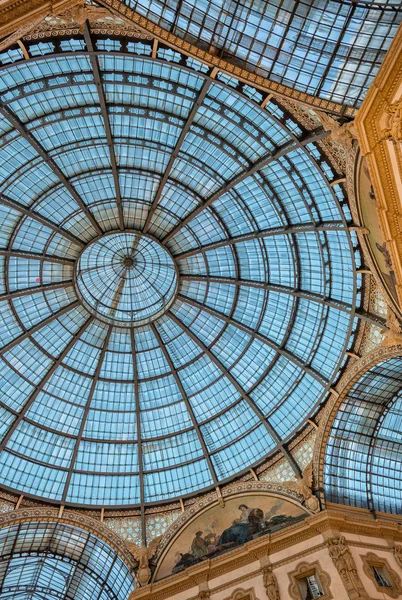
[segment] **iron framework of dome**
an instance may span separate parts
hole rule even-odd
[[[309,133],[273,99],[262,108],[260,91],[161,46],[152,58],[150,45],[140,41],[90,36],[87,28],[84,35],[27,44],[31,60],[26,61],[18,48],[1,55],[0,90],[1,348],[0,352],[1,416],[0,470],[2,487],[51,501],[81,505],[116,506],[159,503],[211,488],[244,472],[278,450],[292,460],[286,446],[324,398],[344,359],[360,299],[361,275],[355,273],[356,235],[348,230],[349,213],[339,185],[329,186],[335,176],[316,142],[327,135],[320,127]]]

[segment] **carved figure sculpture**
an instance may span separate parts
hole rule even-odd
[[[148,547],[143,543],[141,547],[133,542],[127,542],[128,549],[134,557],[139,563],[136,578],[140,587],[147,585],[151,576],[151,571],[149,564],[150,559],[155,555],[157,547],[162,536],[159,536],[150,543]]]
[[[332,560],[342,579],[350,598],[354,600],[368,600],[368,595],[364,588],[357,571],[357,567],[349,548],[346,543],[345,537],[343,536],[337,538],[331,538],[327,540],[327,546]]]
[[[328,136],[330,140],[335,142],[342,146],[347,151],[352,151],[353,142],[357,137],[356,128],[352,122],[341,124],[328,114],[317,110],[316,112],[323,126],[325,131],[330,131],[332,135]]]
[[[313,512],[318,512],[320,507],[318,499],[314,496],[312,492],[313,478],[313,465],[312,460],[305,468],[302,474],[302,478],[299,478],[297,482],[291,481],[286,481],[285,484],[288,488],[300,494],[304,499],[306,506]]]
[[[266,594],[269,600],[280,600],[280,594],[278,585],[276,577],[273,572],[272,565],[267,566],[263,567],[263,583],[266,590]]]

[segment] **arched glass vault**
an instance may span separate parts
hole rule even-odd
[[[278,450],[292,461],[286,446],[323,399],[346,356],[362,277],[355,273],[356,236],[348,230],[349,213],[339,186],[329,186],[335,175],[317,143],[327,134],[320,128],[309,132],[273,100],[261,108],[259,92],[219,73],[214,80],[207,67],[162,47],[152,59],[150,47],[138,41],[92,37],[87,28],[83,36],[29,43],[29,62],[16,49],[0,55],[0,216],[1,320],[0,353],[1,403],[0,482],[5,488],[56,502],[104,506],[142,505],[187,496],[229,480]]]
[[[85,530],[64,523],[32,521],[14,524],[0,529],[0,600],[121,600],[128,597],[134,586],[134,578],[125,562],[103,541]]]
[[[402,510],[402,442],[401,438],[402,422],[402,357],[395,357],[384,361],[364,373],[347,394],[337,412],[333,422],[327,444],[324,466],[324,485],[326,500],[334,502],[371,509],[369,510],[401,514]]]
[[[251,72],[292,88],[348,107],[358,107],[375,76],[402,19],[401,4],[399,0],[251,0],[120,0],[121,13],[125,14],[124,7],[128,7],[182,39]],[[103,0],[102,4],[116,8],[119,3]]]

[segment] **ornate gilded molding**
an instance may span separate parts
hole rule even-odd
[[[377,202],[377,208],[380,224],[386,241],[396,278],[396,287],[400,305],[402,306],[402,213],[401,209],[402,193],[402,125],[402,27],[400,27],[373,83],[370,88],[356,117],[355,123],[362,152],[366,158]]]
[[[124,540],[105,525],[99,521],[85,515],[69,510],[64,510],[61,517],[59,509],[51,508],[34,508],[26,509],[24,508],[0,514],[0,528],[10,526],[17,523],[32,522],[49,522],[64,523],[86,530],[105,542],[119,555],[131,570],[135,568],[137,564],[130,552]]]
[[[59,14],[70,9],[78,4],[83,4],[83,0],[3,0],[0,5],[0,38],[6,37],[20,30],[24,31],[30,24],[34,25],[49,15]]]

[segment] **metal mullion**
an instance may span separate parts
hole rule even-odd
[[[151,327],[154,334],[162,351],[181,394],[199,441],[203,452],[204,457],[208,465],[214,485],[218,486],[218,478],[213,464],[204,439],[197,421],[192,407],[180,378],[169,353],[154,323],[151,323]]]
[[[187,275],[185,274],[180,276],[181,280],[206,282],[210,281],[215,283],[256,288],[281,293],[313,302],[334,308],[342,312],[351,313],[351,306],[343,302],[328,298],[325,299],[321,296],[312,292],[295,289],[277,284],[273,284],[262,282],[248,280],[234,279],[226,277],[217,277],[197,275]]]
[[[332,221],[328,222],[303,224],[286,227],[266,229],[243,234],[209,244],[174,255],[175,260],[178,260],[201,253],[204,253],[214,249],[248,241],[251,240],[282,235],[290,235],[299,233],[314,232],[325,230],[345,230],[346,228],[343,221]]]
[[[38,253],[18,250],[10,250],[0,249],[0,256],[5,256],[19,258],[23,258],[37,260],[43,262],[47,262],[58,263],[73,266],[76,260],[56,256],[46,255]]]
[[[85,407],[83,416],[70,463],[70,465],[63,492],[61,502],[65,503],[75,463],[77,458],[78,452],[86,422],[98,380],[109,341],[114,326],[109,326],[94,375],[93,380]]]
[[[264,426],[281,451],[295,470],[296,474],[300,476],[300,470],[286,448],[285,448],[279,435],[269,421],[263,414],[254,402],[228,370],[221,362],[201,340],[179,319],[171,312],[169,311],[169,315],[176,324],[199,346],[215,365],[230,382],[235,388],[241,397],[245,400]]]
[[[47,227],[57,233],[82,247],[86,244],[81,240],[60,226],[57,225],[47,218],[41,215],[35,211],[4,195],[4,193],[0,193],[0,204],[17,211],[21,213],[25,216],[29,217]]]
[[[389,331],[389,327],[386,324],[386,320],[383,318],[375,314],[358,309],[355,309],[354,316],[372,325],[374,325],[384,331]]]
[[[58,178],[77,203],[99,235],[103,234],[102,230],[94,217],[73,186],[58,166],[56,162],[50,157],[48,153],[40,143],[29,131],[26,127],[12,111],[2,103],[0,105],[0,113],[18,132],[32,147]]]
[[[94,49],[88,22],[86,19],[84,27],[84,38],[88,51],[92,68],[100,105],[105,128],[107,144],[109,148],[110,159],[115,187],[119,226],[122,232],[125,228],[124,221],[122,200],[121,193],[118,170],[111,125],[107,107],[105,92],[101,75],[98,56],[94,53]]]
[[[29,295],[40,292],[46,293],[44,292],[73,286],[72,280],[67,280],[61,282],[46,284],[29,288],[19,289],[15,290],[11,292],[0,295],[0,301],[9,300]]]
[[[343,38],[347,31],[347,29],[354,14],[356,9],[356,3],[352,1],[349,9],[349,13],[347,16],[340,32],[339,31],[339,36],[331,55],[328,60],[327,64],[321,77],[318,85],[316,88],[315,95],[319,95],[325,83],[325,80],[332,66],[334,60],[341,45]]]
[[[51,315],[45,319],[29,329],[1,348],[0,349],[0,356],[2,356],[7,352],[16,346],[24,340],[55,320],[62,316],[66,313],[80,305],[80,301],[76,300]]]
[[[292,140],[287,142],[274,153],[255,162],[252,167],[237,175],[210,196],[199,206],[195,209],[167,234],[161,241],[165,243],[170,239],[183,227],[184,227],[202,211],[210,206],[223,195],[252,175],[268,165],[296,149],[328,137],[330,132],[322,131],[318,133],[314,132],[303,140],[298,141]]]
[[[4,574],[4,577],[0,584],[0,593],[2,593],[4,587],[4,583],[9,569],[10,563],[13,559],[16,546],[20,532],[22,527],[22,523],[19,523],[18,526],[17,532],[16,532],[12,547],[9,553],[8,563]]]
[[[70,351],[76,342],[88,326],[95,318],[91,316],[81,327],[77,333],[73,335],[70,341],[57,359],[37,386],[35,390],[25,403],[0,443],[0,452],[2,452],[6,446],[12,435],[37,397],[42,391],[44,387]],[[0,351],[3,353],[4,349]],[[43,322],[39,325],[42,326]]]
[[[310,197],[312,197],[309,189],[305,181],[301,186],[293,176],[292,171],[295,168],[293,163],[289,158],[281,165],[297,190],[312,221],[314,221],[314,216],[310,206],[304,197],[303,192],[303,187]],[[325,331],[325,326],[328,322],[329,312],[321,308],[319,326],[315,340],[315,348],[311,348],[308,355],[308,360],[313,360],[318,350]],[[326,283],[327,267],[325,260],[322,241],[318,231],[316,233],[317,244],[319,247],[319,254],[324,281],[324,295],[326,290]],[[301,274],[301,265],[299,241],[296,235],[292,236],[297,255],[297,264],[298,278]],[[331,256],[329,250],[328,241],[324,230],[323,234],[328,247],[327,249],[329,257],[329,276],[331,282]],[[352,306],[345,312],[352,313]],[[320,302],[321,306],[329,306],[324,302]],[[298,307],[297,305],[294,314],[296,316]],[[312,257],[309,251],[309,259]],[[321,298],[325,301],[325,295]],[[294,319],[289,322],[293,323]]]
[[[303,370],[323,385],[327,385],[328,381],[318,373],[311,368],[290,352],[280,346],[275,342],[267,338],[253,329],[232,318],[229,317],[224,314],[198,302],[197,301],[186,297],[180,296],[183,302],[193,306],[212,315],[241,330],[269,347],[278,353],[282,355],[291,362]]]
[[[198,110],[204,100],[212,81],[211,79],[206,79],[203,84],[188,116],[185,124],[179,136],[174,149],[169,159],[168,163],[153,200],[142,232],[146,234],[150,227],[153,215],[157,207],[175,161],[180,151],[185,138],[194,120]]]
[[[284,43],[288,34],[290,28],[293,22],[293,20],[296,14],[297,8],[300,6],[298,2],[294,2],[293,7],[290,13],[289,19],[285,29],[282,35],[281,41],[278,46],[276,50],[274,58],[272,60],[272,64],[268,73],[267,78],[270,79],[272,74],[273,69],[278,59]],[[278,10],[283,10],[283,1],[277,9],[275,17],[276,19],[278,15]],[[265,45],[265,51],[266,49],[266,43]]]
[[[140,492],[141,516],[141,534],[143,543],[146,544],[146,533],[145,510],[144,481],[144,471],[143,466],[142,445],[141,420],[141,414],[139,398],[139,389],[138,368],[136,354],[136,349],[134,329],[130,327],[130,334],[132,355],[134,378],[134,385],[135,405],[137,432],[138,462],[139,470]]]
[[[107,574],[105,576],[102,584],[101,584],[99,593],[96,600],[100,599],[102,594],[106,587],[110,588],[110,587],[107,583],[108,580],[112,571],[115,566],[118,556],[119,556],[117,552],[115,550],[114,554],[115,554],[111,565],[109,569]]]

